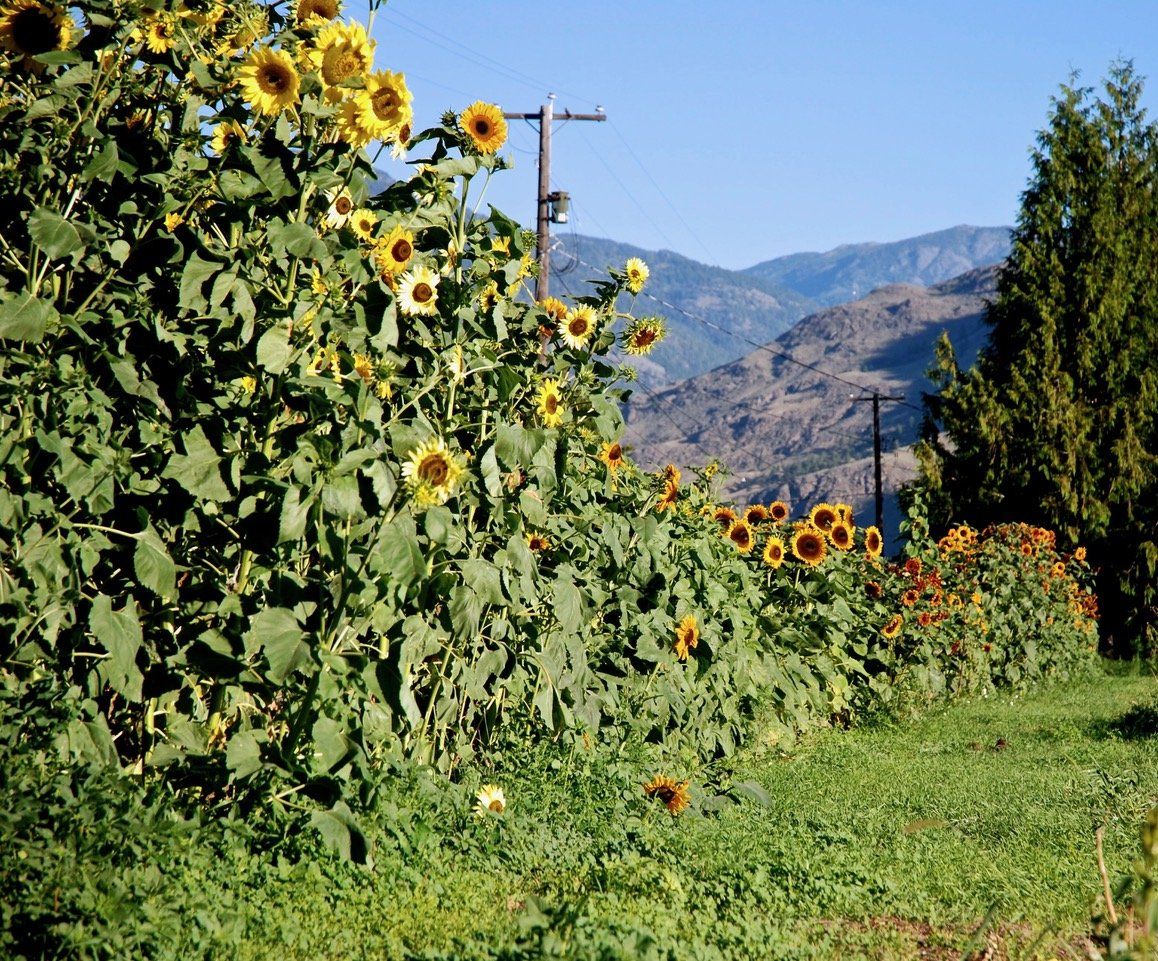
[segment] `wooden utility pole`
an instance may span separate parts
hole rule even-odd
[[[538,120],[540,137],[538,165],[539,169],[536,235],[536,255],[539,265],[539,273],[536,286],[536,300],[542,302],[549,294],[549,225],[551,221],[551,205],[560,199],[560,194],[552,194],[550,186],[551,140],[553,122],[557,119],[565,120],[606,121],[606,115],[599,107],[596,114],[576,114],[566,110],[556,116],[554,109],[555,94],[549,94],[547,102],[535,113],[504,112],[503,116],[507,119]]]
[[[875,482],[875,523],[878,530],[883,532],[884,527],[883,520],[882,458],[880,422],[880,401],[904,401],[904,397],[885,396],[873,390],[871,397],[857,397],[851,398],[856,402],[865,402],[870,401],[873,405],[874,462]]]

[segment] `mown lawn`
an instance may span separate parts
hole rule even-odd
[[[743,757],[729,779],[758,781],[767,792],[766,805],[752,789],[738,805],[712,799],[714,790],[692,781],[694,808],[673,820],[662,808],[633,802],[632,761],[542,757],[500,777],[510,805],[502,818],[475,819],[451,848],[437,843],[440,825],[420,826],[371,873],[325,870],[312,879],[267,879],[265,920],[250,927],[246,957],[597,957],[601,958],[956,957],[987,913],[1002,932],[1003,952],[1012,957],[1067,955],[1064,943],[1085,929],[1099,884],[1094,861],[1094,827],[1104,823],[1110,875],[1125,873],[1138,851],[1138,827],[1148,807],[1158,803],[1158,679],[1136,676],[1103,676],[1014,698],[1007,695],[953,705],[912,722],[821,734],[787,755],[768,753]]]

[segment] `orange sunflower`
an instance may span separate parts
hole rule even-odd
[[[791,542],[791,548],[793,555],[809,566],[815,567],[822,563],[827,553],[824,535],[820,530],[809,525],[801,525],[793,535]]]

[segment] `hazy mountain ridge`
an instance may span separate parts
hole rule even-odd
[[[765,261],[745,269],[744,273],[781,284],[826,306],[852,300],[886,283],[917,283],[926,286],[939,283],[978,267],[1002,262],[1010,253],[1010,228],[958,226],[894,242],[849,244],[821,253],[798,253]]]
[[[997,267],[985,267],[930,288],[907,284],[888,285],[857,301],[825,309],[806,318],[767,346],[805,364],[811,364],[850,382],[843,383],[762,350],[658,392],[653,400],[638,394],[627,409],[627,439],[639,464],[653,468],[669,462],[688,467],[714,456],[733,469],[724,489],[727,497],[743,503],[785,498],[800,510],[818,499],[845,499],[857,506],[860,523],[871,523],[873,480],[872,462],[871,405],[849,396],[868,397],[850,383],[906,398],[907,405],[883,402],[881,412],[886,490],[893,491],[912,474],[912,457],[905,449],[916,440],[921,420],[920,400],[929,385],[925,372],[933,364],[935,342],[942,331],[949,331],[962,366],[969,366],[985,339],[984,310],[996,291]],[[895,530],[896,516],[886,518]]]

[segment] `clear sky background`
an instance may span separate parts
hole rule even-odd
[[[829,249],[842,243],[895,240],[959,224],[1012,225],[1029,172],[1028,151],[1059,87],[1075,69],[1085,85],[1098,85],[1115,57],[1129,57],[1148,80],[1145,102],[1153,113],[1158,102],[1158,1],[863,2],[752,0],[719,3],[519,0],[390,0],[376,17],[377,66],[406,72],[419,129],[436,122],[441,113],[481,98],[511,111],[535,112],[553,90],[557,111],[591,112],[602,104],[609,122],[555,124],[551,180],[573,197],[571,229],[736,269],[791,252]],[[506,153],[516,166],[493,179],[487,199],[508,214],[534,226],[538,132],[524,121],[512,121]]]

